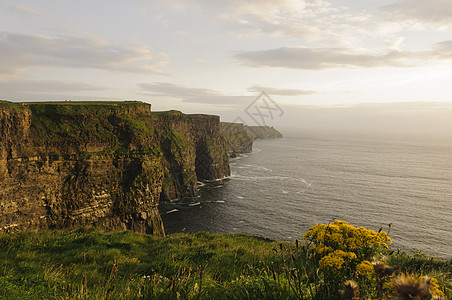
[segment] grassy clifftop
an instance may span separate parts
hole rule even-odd
[[[16,103],[3,100],[0,100],[0,108],[5,108],[17,110],[21,110],[26,108],[25,106],[20,103]]]
[[[88,152],[118,152],[123,154],[135,150],[147,151],[153,148],[152,137],[153,131],[151,115],[151,105],[138,102],[68,102],[36,103],[24,103],[32,112],[31,126],[42,142],[46,142],[49,147],[64,147],[61,151]]]
[[[317,249],[306,242],[270,242],[238,234],[212,234],[204,232],[171,235],[166,238],[156,238],[149,235],[129,232],[104,233],[93,229],[80,229],[72,231],[43,231],[39,233],[0,234],[0,299],[234,299],[340,299],[334,280],[342,276],[339,269],[328,276],[318,264],[319,257],[313,256]],[[452,296],[451,260],[444,260],[428,257],[419,253],[413,254],[386,251],[381,253],[379,259],[385,259],[387,275],[379,275],[372,270],[365,276],[360,273],[351,274],[352,279],[359,281],[362,296],[368,295],[376,300],[375,280],[384,280],[384,290],[392,295],[391,278],[399,278],[404,274],[412,274],[413,278],[422,275],[430,275],[438,280],[431,289],[444,294],[444,299]],[[389,265],[399,268],[390,276]]]
[[[154,151],[153,132],[151,113],[151,105],[135,101],[125,102],[104,101],[99,102],[85,101],[44,102],[14,103],[0,100],[0,116],[3,124],[0,129],[4,138],[3,143],[9,142],[13,157],[26,157],[51,154],[108,153],[124,154],[134,151]]]

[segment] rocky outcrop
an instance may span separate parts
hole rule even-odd
[[[283,136],[281,133],[272,127],[266,126],[246,126],[246,130],[249,137],[250,136],[253,140],[260,139],[269,139],[282,138]]]
[[[237,153],[247,153],[252,152],[253,138],[249,136],[245,124],[241,123],[221,122],[221,129],[226,141],[228,153],[231,155]]]
[[[272,127],[266,126],[247,126],[241,123],[221,122],[221,129],[226,141],[228,153],[232,156],[236,155],[238,153],[247,153],[252,152],[253,140],[262,139],[267,139],[282,138],[283,136],[281,133]]]
[[[162,196],[162,200],[172,200],[177,199],[187,194],[193,196],[197,196],[197,180],[201,181],[221,179],[230,175],[229,163],[225,141],[220,129],[219,117],[210,115],[187,115],[177,111],[171,111],[167,112],[160,112],[154,113],[154,123],[156,135],[160,142],[161,150],[165,158],[163,165],[165,176]]]
[[[138,102],[72,102],[39,104],[35,103],[23,104],[0,102],[0,203],[0,231],[10,231],[30,229],[93,226],[104,228],[109,230],[126,229],[158,235],[164,235],[163,225],[157,208],[160,198],[174,199],[190,193],[196,193],[197,180],[222,178],[229,175],[229,166],[224,140],[220,134],[219,121],[217,116],[187,115],[177,112],[159,115],[153,119],[150,105]]]

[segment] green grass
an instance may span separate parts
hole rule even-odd
[[[107,155],[111,154],[124,155],[132,152],[130,145],[136,145],[132,148],[141,153],[158,152],[153,145],[152,138],[154,134],[151,118],[136,118],[128,114],[124,108],[130,106],[139,106],[148,107],[148,104],[137,102],[80,101],[76,102],[54,102],[44,103],[40,102],[24,104],[33,112],[32,119],[32,126],[41,140],[50,144],[60,146],[64,149],[70,149],[77,151],[90,144],[101,145],[105,148],[97,155]]]
[[[103,233],[94,229],[80,229],[72,231],[43,231],[38,233],[0,234],[0,298],[5,299],[17,298],[38,299],[42,296],[47,299],[58,299],[66,297],[88,299],[105,299],[108,292],[112,299],[128,298],[133,299],[152,294],[154,289],[158,291],[158,296],[171,298],[173,288],[167,289],[167,284],[176,279],[184,281],[185,287],[177,287],[187,293],[195,291],[195,286],[202,287],[202,282],[215,292],[224,284],[229,284],[240,276],[253,273],[255,268],[269,264],[274,255],[272,249],[275,245],[264,243],[243,235],[226,235],[210,234],[202,232],[191,235],[173,235],[162,240],[148,235],[127,232]]]
[[[24,105],[43,105],[41,104],[48,105],[66,105],[81,106],[102,105],[116,106],[133,105],[139,104],[144,102],[136,101],[37,101],[33,102],[23,102]]]
[[[325,291],[325,285],[309,255],[309,246],[293,243],[267,242],[243,235],[199,233],[191,234],[177,234],[162,238],[127,231],[106,233],[93,229],[70,230],[31,232],[12,234],[0,234],[0,299],[225,299],[338,299],[338,294],[333,293],[328,296]],[[434,275],[438,280],[443,291],[451,297],[451,260],[432,259],[422,254],[395,253],[389,259],[401,266],[401,270],[413,273],[421,272],[425,275]]]
[[[51,105],[57,107],[66,106],[75,106],[87,108],[92,108],[97,109],[100,107],[108,107],[106,106],[115,107],[121,107],[137,105],[146,105],[145,103],[138,101],[46,101],[24,102],[12,102],[4,100],[0,100],[0,108],[18,109],[21,110],[26,109],[29,107],[46,105],[47,106]]]
[[[6,100],[0,100],[0,108],[6,108],[15,111],[20,111],[26,109],[26,106],[22,105],[21,103],[5,101]]]

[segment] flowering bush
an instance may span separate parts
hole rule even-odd
[[[344,221],[335,220],[333,224],[318,224],[308,229],[303,238],[310,241],[316,245],[316,253],[322,257],[330,256],[337,256],[342,257],[344,256],[343,252],[349,253],[348,257],[352,259],[352,255],[359,263],[365,260],[370,260],[377,252],[383,248],[388,248],[388,243],[392,243],[392,241],[389,237],[386,232],[382,231],[378,232],[361,227],[355,227]],[[340,249],[342,252],[336,252]]]
[[[312,257],[317,262],[319,267],[323,272],[324,280],[329,282],[330,287],[335,288],[345,281],[351,279],[356,278],[362,287],[369,287],[375,284],[375,272],[373,264],[370,262],[375,255],[383,250],[388,248],[388,244],[392,242],[387,233],[382,231],[377,232],[361,227],[354,227],[346,222],[337,220],[330,224],[317,224],[309,229],[302,238],[314,245]]]

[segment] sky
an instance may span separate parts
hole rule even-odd
[[[452,75],[452,0],[436,0],[222,0],[81,0],[77,1],[53,0],[1,0],[0,5],[0,99],[15,101],[61,100],[138,100],[151,103],[154,110],[176,109],[188,113],[205,113],[218,114],[226,121],[241,121],[250,125],[272,125],[284,127],[317,128],[321,127],[425,131],[450,133],[452,129],[451,79]]]

